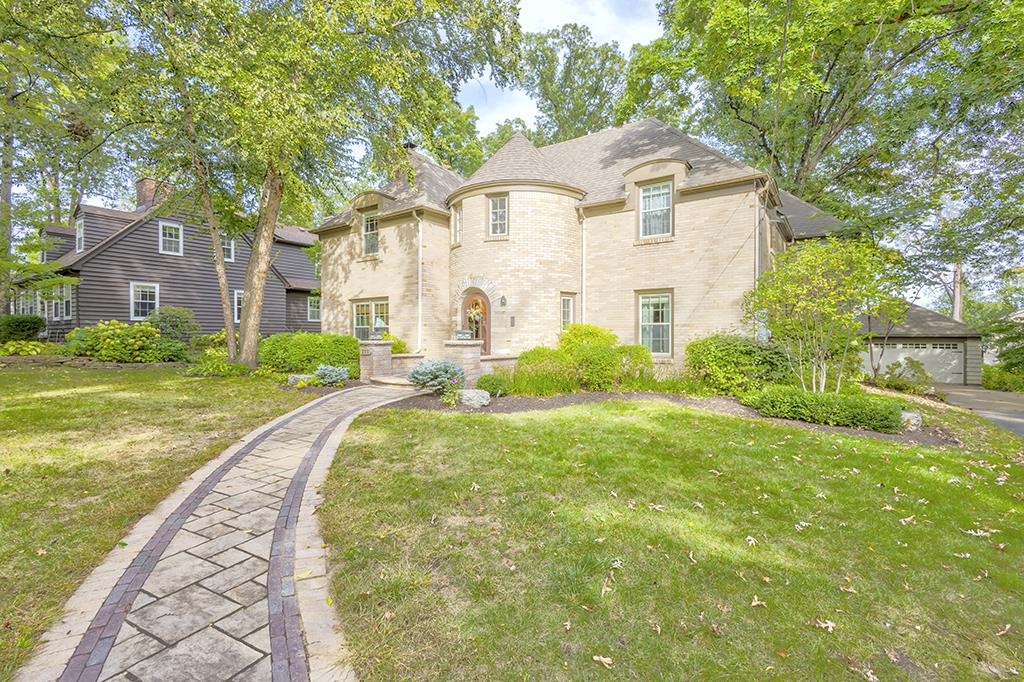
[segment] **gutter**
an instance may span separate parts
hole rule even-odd
[[[421,211],[415,209],[414,214],[416,219],[417,227],[417,352],[423,352],[423,233],[422,216]]]

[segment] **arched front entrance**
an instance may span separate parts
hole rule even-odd
[[[489,300],[487,296],[478,290],[467,293],[462,306],[462,317],[464,329],[471,330],[473,339],[483,340],[482,354],[486,355],[490,354],[490,333],[491,325]]]

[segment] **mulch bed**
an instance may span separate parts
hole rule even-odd
[[[956,438],[937,427],[925,427],[918,431],[893,434],[836,426],[821,425],[798,421],[762,417],[755,410],[741,404],[734,398],[721,396],[700,398],[660,393],[625,393],[589,392],[546,397],[516,396],[504,396],[492,399],[488,406],[476,410],[461,405],[453,409],[443,404],[438,397],[431,395],[418,395],[387,405],[390,409],[413,409],[468,413],[507,414],[538,410],[556,409],[562,407],[614,400],[662,400],[719,414],[758,420],[826,433],[862,436],[912,445],[941,446],[957,446],[961,444]]]

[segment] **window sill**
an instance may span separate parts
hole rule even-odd
[[[183,252],[177,252],[159,251],[160,256],[161,255],[168,255],[180,257],[184,255]]]
[[[672,242],[675,238],[673,234],[663,235],[659,236],[638,238],[634,240],[634,246],[640,246]]]
[[[503,235],[487,235],[484,240],[486,242],[495,242],[508,241],[509,239],[508,233]]]
[[[670,354],[652,354],[652,361],[656,364],[673,364],[673,356]]]
[[[450,250],[453,250],[461,247],[462,246],[461,242],[457,242],[450,245]]]

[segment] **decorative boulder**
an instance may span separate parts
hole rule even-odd
[[[289,386],[293,386],[297,385],[300,381],[308,381],[314,378],[314,375],[310,374],[289,374],[288,377],[287,382]]]
[[[919,412],[911,411],[902,411],[902,416],[903,426],[905,431],[911,431],[911,432],[920,430],[922,426],[922,417]]]
[[[476,389],[464,389],[459,392],[459,402],[463,405],[475,409],[489,405],[491,400],[490,395],[487,391]]]

